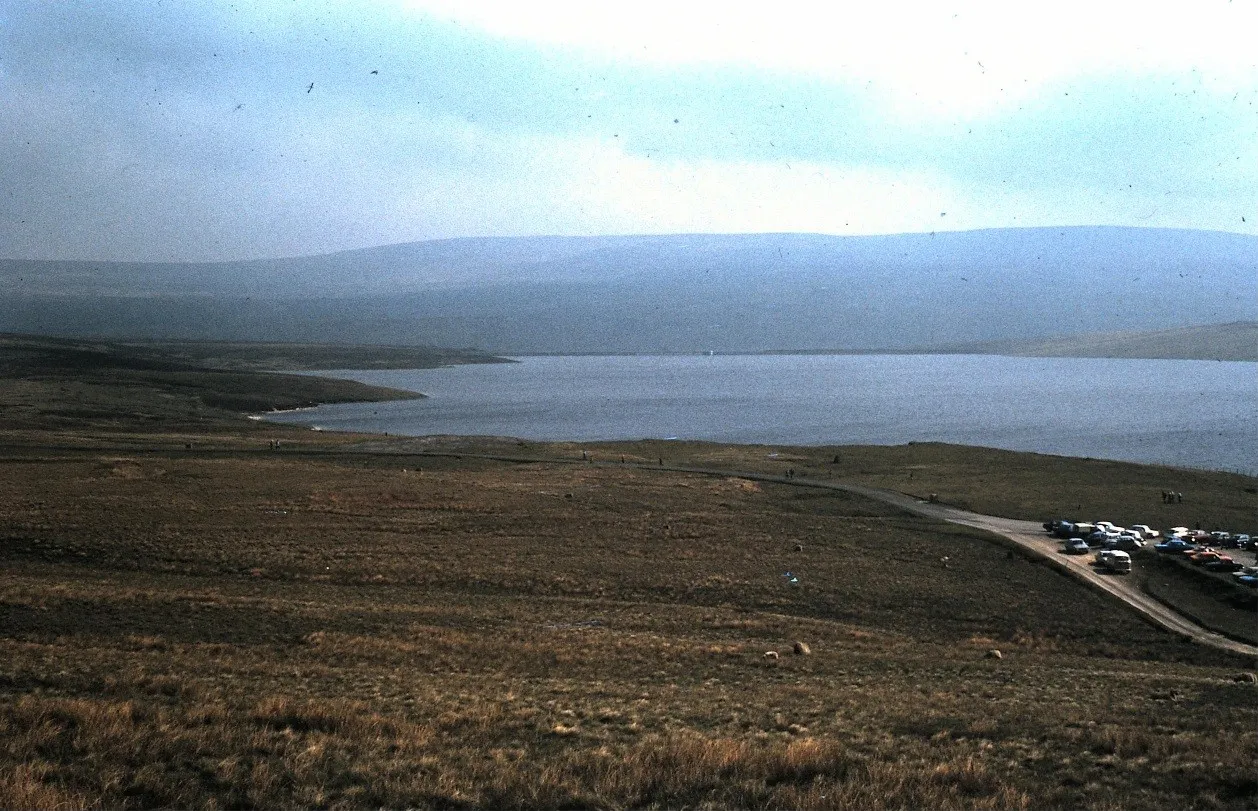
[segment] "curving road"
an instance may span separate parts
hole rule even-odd
[[[1060,543],[1046,534],[1041,525],[1034,522],[978,514],[941,504],[925,502],[902,493],[854,485],[806,482],[820,486],[847,491],[879,500],[918,514],[999,534],[1028,549],[1069,574],[1098,589],[1113,595],[1159,626],[1191,638],[1198,643],[1251,656],[1258,656],[1258,647],[1231,639],[1201,626],[1142,592],[1127,578],[1101,573],[1091,565],[1092,556],[1067,556],[1059,553]]]
[[[669,464],[620,464],[590,459],[577,460],[486,454],[411,450],[410,455],[481,459],[520,463],[568,463],[728,477],[848,492],[881,501],[923,516],[984,530],[1007,538],[1064,572],[1097,589],[1112,595],[1155,624],[1204,645],[1258,658],[1258,647],[1229,638],[1204,627],[1140,591],[1129,578],[1101,573],[1091,565],[1092,556],[1068,556],[1059,553],[1059,542],[1047,535],[1039,523],[979,514],[942,504],[928,502],[900,492],[832,481],[761,473]],[[372,451],[390,453],[377,445]]]
[[[1045,534],[1041,525],[1034,522],[979,514],[942,504],[928,502],[900,492],[832,481],[750,472],[678,465],[620,464],[589,459],[577,460],[557,458],[426,450],[409,447],[395,439],[386,443],[364,442],[355,447],[329,449],[291,448],[286,454],[314,456],[338,456],[357,453],[457,458],[472,458],[513,463],[582,464],[727,477],[849,492],[884,502],[916,514],[983,530],[1005,537],[1071,576],[1122,601],[1153,623],[1204,645],[1258,658],[1258,647],[1231,639],[1208,629],[1143,593],[1127,578],[1101,574],[1091,566],[1091,556],[1067,556],[1058,553],[1058,542]],[[171,449],[143,448],[117,448],[128,453],[172,453]],[[239,454],[242,450],[198,449],[200,455]],[[82,447],[60,448],[67,451],[84,452]],[[93,447],[92,452],[99,453],[103,448]]]

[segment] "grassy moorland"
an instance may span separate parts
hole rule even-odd
[[[252,422],[205,410],[155,419],[122,410],[107,429],[65,425],[42,410],[0,432],[0,807],[269,807],[1252,808],[1258,800],[1258,685],[1234,679],[1257,665],[1165,634],[1101,595],[968,529],[938,524],[853,495],[721,477],[580,462],[575,446],[430,439],[354,448],[359,440]],[[789,463],[796,468],[886,482],[905,475],[903,449],[798,450],[669,445],[672,453],[740,469]],[[913,482],[984,509],[982,485],[946,489],[944,458],[967,451],[914,445]],[[1009,480],[1038,482],[1043,502],[1075,492],[1052,483],[1063,472],[1040,457],[1009,456]],[[1192,492],[1226,521],[1250,496],[1228,477],[1203,475]],[[1116,488],[1084,505],[1114,510],[1145,473],[1119,466],[1102,477]],[[594,456],[657,459],[664,445],[592,448]],[[555,460],[512,464],[470,456],[506,450]],[[994,484],[990,503],[1013,513],[1041,505],[1004,504]],[[40,407],[61,408],[52,388]]]
[[[1258,361],[1258,322],[1242,321],[1229,323],[1182,327],[1150,331],[1089,333],[1039,340],[994,341],[949,347],[942,351],[984,354],[1003,354],[1036,357],[1069,357],[1220,360],[1225,361]]]
[[[137,346],[116,343],[0,334],[0,409],[4,430],[43,432],[194,432],[202,425],[215,434],[239,433],[239,413],[304,407],[321,403],[414,399],[422,394],[371,386],[352,381],[256,371],[252,366],[266,366],[278,350],[263,344],[252,357],[237,344],[231,359],[191,359],[181,344],[176,351],[163,352],[156,344]],[[297,369],[323,356],[316,347],[305,354],[289,353]],[[204,365],[196,360],[210,360],[213,365]]]
[[[408,369],[429,368],[457,364],[499,363],[512,361],[470,349],[451,349],[424,347],[328,344],[244,343],[221,341],[157,341],[153,342],[131,342],[120,345],[130,352],[152,353],[165,358],[225,370],[294,371],[344,369]]]

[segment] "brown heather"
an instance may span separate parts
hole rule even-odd
[[[33,425],[0,433],[0,808],[957,808],[1258,808],[1258,688],[1233,679],[1257,664],[1183,642],[1086,587],[971,530],[935,523],[850,494],[659,469],[658,461],[735,470],[794,468],[799,479],[828,477],[924,492],[986,511],[1031,518],[1075,514],[1143,518],[1163,487],[1183,490],[1195,503],[1166,507],[1156,523],[1216,522],[1239,530],[1254,512],[1254,479],[947,447],[774,449],[660,443],[588,448],[495,441],[358,439],[251,424],[215,413],[182,412],[175,425],[123,410],[118,392],[90,393],[101,413],[88,429],[40,416],[49,392],[0,395]],[[1225,621],[1252,623],[1248,610],[1197,596]],[[514,463],[473,457],[477,452],[552,460]],[[790,655],[793,640],[807,640],[812,655]]]

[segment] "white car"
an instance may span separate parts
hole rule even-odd
[[[1160,533],[1147,525],[1137,524],[1129,528],[1131,530],[1139,533],[1140,537],[1144,540],[1151,540],[1160,537]]]
[[[1136,533],[1130,531],[1121,534],[1116,543],[1116,547],[1128,551],[1135,551],[1144,547],[1147,543]]]

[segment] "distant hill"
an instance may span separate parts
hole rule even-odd
[[[432,241],[301,258],[206,264],[152,264],[0,260],[0,330],[111,338],[346,343],[475,347],[498,354],[631,352],[890,351],[991,342],[1041,341],[1098,332],[1143,332],[1174,327],[1258,320],[1258,238],[1231,233],[1107,227],[1071,227],[852,237],[792,234],[486,238]]]
[[[1033,357],[1076,357],[1222,360],[1227,361],[1258,361],[1258,322],[1236,322],[1227,324],[1178,328],[1154,331],[1094,333],[1034,341],[991,342],[945,347],[932,347],[932,351],[985,354],[998,354]]]

